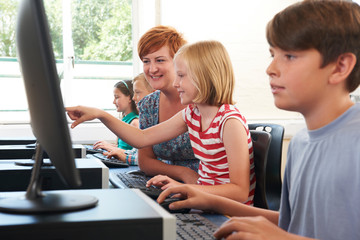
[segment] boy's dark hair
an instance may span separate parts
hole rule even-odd
[[[268,43],[273,47],[277,47],[286,51],[299,51],[311,49],[315,49],[320,52],[323,59],[322,68],[328,64],[337,60],[340,55],[346,53],[353,53],[357,59],[356,65],[347,80],[347,90],[350,92],[354,91],[360,83],[360,6],[350,1],[308,0],[292,5],[276,15],[268,24],[266,34]]]

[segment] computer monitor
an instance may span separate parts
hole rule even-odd
[[[19,6],[16,30],[16,42],[18,57],[26,91],[30,114],[32,131],[37,140],[36,157],[29,186],[27,190],[25,198],[12,199],[6,198],[0,200],[0,211],[22,213],[49,212],[70,211],[80,209],[88,208],[96,205],[98,200],[92,196],[88,196],[67,194],[41,193],[41,181],[40,170],[43,160],[42,154],[44,149],[45,150],[61,178],[71,187],[76,187],[81,185],[81,181],[79,173],[75,165],[74,155],[62,98],[60,87],[60,83],[56,67],[46,14],[42,0],[22,0]]]

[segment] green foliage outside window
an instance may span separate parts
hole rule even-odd
[[[0,56],[16,57],[15,38],[15,27],[16,17],[17,5],[18,5],[17,1],[1,0],[0,1]]]
[[[72,33],[75,56],[76,60],[124,61],[131,61],[132,57],[132,37],[131,14],[131,0],[72,0]],[[15,28],[18,0],[0,0],[0,56],[12,57],[16,57],[15,36]],[[62,30],[62,0],[45,0],[44,2],[52,37],[55,56],[58,59],[63,58],[62,51],[63,47]]]
[[[72,15],[73,13],[73,36],[75,52],[76,57],[85,60],[101,60],[124,61],[132,60],[132,43],[131,10],[131,0],[75,0],[73,3]]]

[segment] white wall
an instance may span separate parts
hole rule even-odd
[[[298,113],[282,111],[275,107],[265,71],[270,61],[270,56],[265,36],[265,29],[268,22],[275,14],[287,6],[299,0],[246,1],[242,0],[181,0],[133,0],[136,7],[133,12],[136,23],[134,39],[138,39],[145,31],[158,23],[165,25],[170,25],[181,31],[189,42],[212,39],[221,41],[229,52],[235,70],[236,80],[235,99],[240,110],[250,122],[278,122],[286,127],[286,137],[290,138],[303,124],[302,118]],[[101,124],[92,124],[83,125],[71,131],[74,142],[82,142],[89,143],[99,139],[112,140],[117,138]],[[26,135],[31,134],[30,127],[26,125],[0,125],[0,137],[15,137],[22,133]],[[141,71],[142,66],[136,54],[134,57],[134,73]],[[134,53],[136,53],[136,43],[134,43]]]
[[[191,42],[202,40],[218,40],[222,42],[228,50],[234,66],[237,83],[235,93],[235,99],[240,110],[250,120],[288,119],[299,118],[299,114],[278,110],[274,105],[268,82],[268,78],[265,72],[270,60],[269,48],[265,36],[265,29],[268,22],[275,14],[287,6],[298,1],[294,0],[250,1],[228,0],[221,1],[215,0],[184,0],[180,1],[174,0],[163,0],[161,12],[161,24],[166,25],[170,25],[182,32],[188,41]]]

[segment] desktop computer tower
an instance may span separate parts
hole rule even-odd
[[[32,163],[34,162],[31,160],[22,160],[19,159],[15,160],[0,160],[0,197],[2,192],[9,191],[26,191],[28,185],[30,181],[32,170],[32,166],[21,166],[25,164]],[[77,168],[78,168],[82,182],[80,189],[100,189],[109,187],[109,170],[100,160],[93,158],[87,159],[75,159]],[[70,189],[60,178],[54,166],[43,166],[41,170],[42,182],[42,190],[57,190]],[[45,163],[49,163],[49,159],[45,159]],[[16,165],[20,162],[22,165]]]

